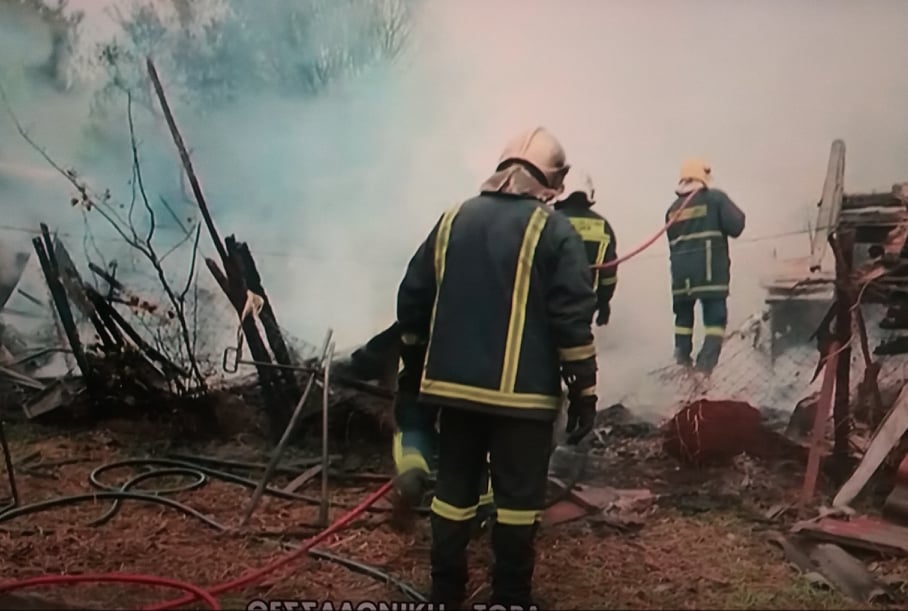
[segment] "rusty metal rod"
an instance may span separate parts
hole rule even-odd
[[[237,348],[229,347],[224,350],[222,357],[222,369],[228,373],[237,373],[239,365],[247,365],[259,367],[282,369],[298,371],[305,373],[318,373],[319,368],[311,365],[300,366],[271,363],[236,358],[239,354]],[[368,393],[376,397],[390,400],[394,398],[394,392],[386,388],[380,387],[370,383],[344,376],[335,376],[332,381],[338,385]],[[228,355],[234,354],[232,361]]]
[[[282,454],[303,409],[305,403],[314,385],[316,375],[314,372],[309,378],[308,382],[275,449],[263,476],[256,488],[244,515],[240,523],[240,527],[245,526],[253,513],[281,458]],[[321,357],[322,361],[326,360],[334,330],[329,330],[325,342]]]
[[[330,366],[333,358],[335,345],[332,341],[327,352],[324,364],[324,378],[322,398],[322,446],[321,491],[321,500],[318,523],[323,526],[328,526],[328,512],[329,508],[328,487],[329,466],[328,447],[328,420],[330,385]]]
[[[19,506],[19,498],[14,471],[14,467],[5,432],[5,429],[2,421],[0,421],[0,443],[7,472],[11,499],[9,503],[0,509],[0,513]]]

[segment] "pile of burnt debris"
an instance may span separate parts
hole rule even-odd
[[[148,73],[198,208],[199,223],[186,237],[195,239],[188,281],[182,291],[170,285],[152,241],[155,219],[142,185],[130,105],[130,133],[133,138],[134,175],[150,218],[150,228],[146,237],[132,225],[132,207],[128,225],[119,225],[108,192],[97,194],[71,170],[64,170],[40,149],[17,123],[20,133],[77,191],[71,205],[98,212],[153,269],[167,301],[144,298],[117,274],[116,263],[103,266],[88,262],[89,281],[80,272],[63,241],[44,223],[32,243],[49,301],[15,287],[32,255],[18,254],[16,280],[0,282],[0,313],[14,290],[53,316],[55,331],[44,346],[28,346],[11,328],[0,334],[0,408],[21,407],[27,419],[95,419],[107,417],[173,417],[175,411],[193,414],[208,423],[217,422],[217,394],[226,389],[197,359],[195,330],[189,321],[187,292],[196,273],[199,237],[204,225],[214,245],[218,260],[204,257],[204,264],[239,318],[238,345],[225,351],[219,368],[233,374],[241,364],[256,368],[255,380],[233,382],[230,391],[260,406],[266,435],[275,441],[291,424],[299,427],[322,413],[321,403],[330,403],[332,408],[354,404],[374,416],[386,413],[391,391],[346,375],[341,361],[328,380],[334,349],[330,331],[321,354],[304,359],[287,344],[249,247],[232,236],[221,239],[151,59],[147,62]],[[47,361],[62,354],[66,366],[52,375],[47,374]],[[162,349],[161,330],[166,325],[174,339],[170,350]],[[152,324],[135,324],[142,314],[152,315]],[[367,395],[379,401],[350,401]],[[245,343],[252,360],[241,358]],[[310,392],[318,385],[325,392]]]

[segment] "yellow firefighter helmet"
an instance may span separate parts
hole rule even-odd
[[[564,178],[570,168],[567,163],[565,151],[559,141],[544,127],[537,127],[520,134],[509,142],[502,153],[499,160],[499,169],[509,162],[520,161],[530,165],[538,170],[543,176],[551,189],[560,190],[563,185]]]
[[[711,182],[711,167],[709,163],[702,159],[698,158],[688,158],[682,162],[679,181],[684,182],[694,181],[699,182],[706,186]]]
[[[595,190],[593,182],[589,174],[582,170],[573,167],[564,180],[564,189],[558,199],[560,201],[564,201],[576,194],[582,194],[588,204],[591,206],[596,203],[595,196]]]

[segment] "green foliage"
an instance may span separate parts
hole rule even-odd
[[[143,0],[114,14],[122,32],[116,39],[101,46],[98,55],[107,76],[106,84],[99,93],[95,103],[102,108],[120,97],[112,94],[130,90],[139,104],[151,105],[150,90],[144,70],[144,58],[151,55],[167,81],[169,94],[200,110],[229,102],[248,92],[270,92],[288,95],[315,95],[337,79],[357,72],[375,62],[392,60],[400,53],[406,41],[412,8],[406,0],[226,0],[226,13],[210,18],[197,8],[207,4],[199,1],[192,10],[185,4],[175,11],[176,16],[164,17],[151,0]]]

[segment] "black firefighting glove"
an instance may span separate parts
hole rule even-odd
[[[596,320],[596,326],[604,326],[609,323],[610,315],[610,304],[605,304],[599,308],[598,314]]]
[[[566,431],[568,435],[567,444],[575,445],[591,432],[594,425],[597,401],[597,397],[595,393],[597,368],[596,359],[594,357],[580,361],[563,364],[563,376],[568,388],[568,395],[569,403]]]
[[[572,445],[576,445],[593,430],[596,411],[597,397],[593,395],[571,399],[569,404],[566,431],[568,435],[567,440],[567,444]]]

